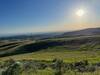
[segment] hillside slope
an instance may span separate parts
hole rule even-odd
[[[100,28],[87,28],[89,29],[85,29],[76,31],[69,32],[65,32],[62,36],[89,36],[100,35]]]
[[[28,53],[40,51],[42,50],[46,52],[47,49],[50,48],[61,47],[61,51],[63,51],[63,47],[65,50],[100,50],[100,36],[90,36],[92,37],[88,36],[86,37],[82,37],[68,38],[63,38],[53,39],[43,40],[35,42],[33,41],[29,42],[25,41],[27,42],[19,42],[15,43],[11,44],[13,43],[9,44],[7,44],[9,43],[5,44],[2,45],[1,43],[0,48],[0,55],[1,57],[6,56],[19,54]]]

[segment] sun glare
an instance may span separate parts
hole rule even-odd
[[[80,9],[76,11],[76,15],[81,17],[81,15],[82,17],[85,13],[83,9]]]

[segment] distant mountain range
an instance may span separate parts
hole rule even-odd
[[[14,36],[4,37],[0,38],[0,40],[10,39],[14,39],[12,40],[17,39],[24,39],[22,40],[27,39],[36,39],[34,40],[39,39],[43,39],[54,38],[67,37],[72,37],[85,36],[91,36],[100,35],[100,28],[90,28],[86,29],[80,30],[68,32],[57,32],[47,33],[37,34],[33,34],[19,35]]]
[[[66,32],[60,36],[63,36],[61,37],[66,36],[87,36],[100,35],[100,28],[89,28],[87,29],[79,30],[70,32]]]

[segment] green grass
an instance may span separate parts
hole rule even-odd
[[[99,62],[100,62],[100,51],[77,51],[73,50],[75,51],[69,50],[62,50],[61,52],[60,47],[57,52],[57,47],[55,51],[53,51],[54,49],[51,50],[49,47],[49,50],[48,48],[46,52],[46,50],[44,51],[45,50],[42,51],[30,53],[17,55],[5,57],[1,58],[1,60],[5,60],[11,58],[18,60],[26,59],[27,60],[33,59],[36,60],[43,60],[50,61],[54,59],[55,58],[63,59],[65,62],[74,62],[83,60],[87,60],[92,63]]]
[[[100,45],[96,43],[97,44],[93,43],[86,43],[88,44],[83,44],[79,46],[79,48],[74,47],[74,45],[70,45],[64,44],[66,45],[61,46],[47,47],[46,49],[42,49],[38,51],[30,53],[21,54],[9,56],[3,57],[0,58],[0,61],[4,61],[9,59],[10,58],[11,58],[15,60],[39,60],[51,61],[56,58],[61,59],[65,62],[68,63],[76,62],[79,61],[88,60],[90,64],[91,63],[96,63],[100,62],[100,50],[99,52]],[[24,72],[23,71],[22,75],[54,75],[54,71],[51,69],[45,69],[43,70],[37,70],[37,73],[32,72],[29,74],[28,72],[28,74]],[[98,70],[92,73],[90,72],[82,73],[71,71],[65,71],[67,72],[63,75],[100,75],[100,70]],[[17,46],[10,49],[9,50],[8,52],[10,52],[14,51],[19,48],[24,46],[25,45],[29,45],[34,42],[29,41],[27,42],[23,42],[21,43]],[[59,38],[61,39],[55,39],[43,40],[47,42],[50,41],[61,41],[61,42],[65,40],[65,39],[68,40],[69,40],[69,39],[63,38]],[[1,48],[1,49],[5,49],[9,47],[11,47],[14,45],[9,45],[11,46],[6,46]],[[76,49],[71,49],[69,48],[73,48],[72,47]],[[74,38],[70,38],[70,40],[73,39]],[[42,41],[37,41],[40,42],[44,42]],[[74,39],[76,39],[75,37]],[[78,37],[77,39],[79,39]]]
[[[33,71],[28,73],[29,72],[24,72],[26,71],[22,72],[22,74],[20,75],[54,75],[54,71],[52,69],[48,68],[43,70],[38,70],[34,72]]]
[[[100,70],[98,70],[94,72],[87,72],[83,73],[71,71],[67,71],[64,75],[100,75]]]
[[[47,69],[43,70],[37,70],[37,72],[33,72],[29,73],[24,72],[20,75],[55,75],[55,71],[51,69]],[[72,71],[68,70],[70,71],[66,71],[63,75],[100,75],[100,70],[98,70],[94,72],[86,72],[84,73]]]

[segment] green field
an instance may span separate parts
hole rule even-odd
[[[88,61],[89,65],[87,66],[88,68],[92,66],[94,67],[93,64],[95,64],[100,63],[100,36],[94,36],[96,37],[90,36],[85,37],[81,37],[67,38],[60,38],[41,40],[20,40],[12,41],[8,40],[0,41],[3,43],[0,43],[0,63],[3,63],[5,65],[4,63],[8,64],[7,61],[7,60],[12,59],[17,62],[18,60],[19,62],[24,60],[30,63],[35,64],[30,61],[40,61],[38,62],[42,63],[46,62],[45,63],[44,65],[49,64],[49,65],[53,63],[52,61],[55,59],[63,60],[63,62],[67,64],[68,63],[72,64],[78,62],[86,60]],[[48,67],[44,69],[36,69],[29,67],[29,72],[28,72],[24,70],[21,74],[22,75],[62,75],[60,74],[59,74],[54,73],[59,71],[54,69],[53,69],[50,67]],[[83,72],[79,72],[75,71],[78,69],[72,70],[66,70],[63,75],[100,75],[100,69],[96,68],[96,71],[94,72],[87,72],[81,73]],[[61,72],[63,71],[60,68]],[[8,68],[10,66],[9,64]],[[33,71],[37,70],[36,71],[36,72]],[[21,63],[23,63],[22,61]],[[38,65],[40,65],[39,63]],[[61,68],[63,68],[62,66]],[[1,67],[0,69],[2,69]]]
[[[5,60],[10,58],[19,59],[25,59],[29,60],[27,59],[42,60],[51,60],[55,58],[59,58],[64,60],[66,62],[73,62],[83,60],[89,60],[89,62],[98,62],[100,61],[99,57],[100,59],[100,43],[99,45],[100,41],[100,36],[86,36],[88,37],[84,36],[86,37],[82,37],[66,38],[59,38],[43,40],[36,41],[34,40],[26,40],[8,41],[10,40],[6,41],[2,41],[2,43],[0,43],[0,52],[1,50],[0,54],[1,58],[0,58],[1,60]],[[3,56],[8,56],[6,57],[1,57]]]
[[[47,48],[47,52],[42,51],[38,52],[29,53],[25,54],[15,55],[6,57],[2,57],[1,60],[5,60],[11,58],[18,60],[27,59],[28,60],[32,59],[37,60],[48,60],[49,61],[55,58],[59,58],[64,60],[66,62],[72,62],[84,60],[90,60],[88,61],[93,63],[96,62],[100,62],[100,51],[72,51],[66,50],[68,51],[61,49],[62,51],[57,50],[59,51],[56,50],[56,51],[50,51],[51,49],[50,50],[48,49]],[[53,49],[51,50],[55,50],[55,48]]]

